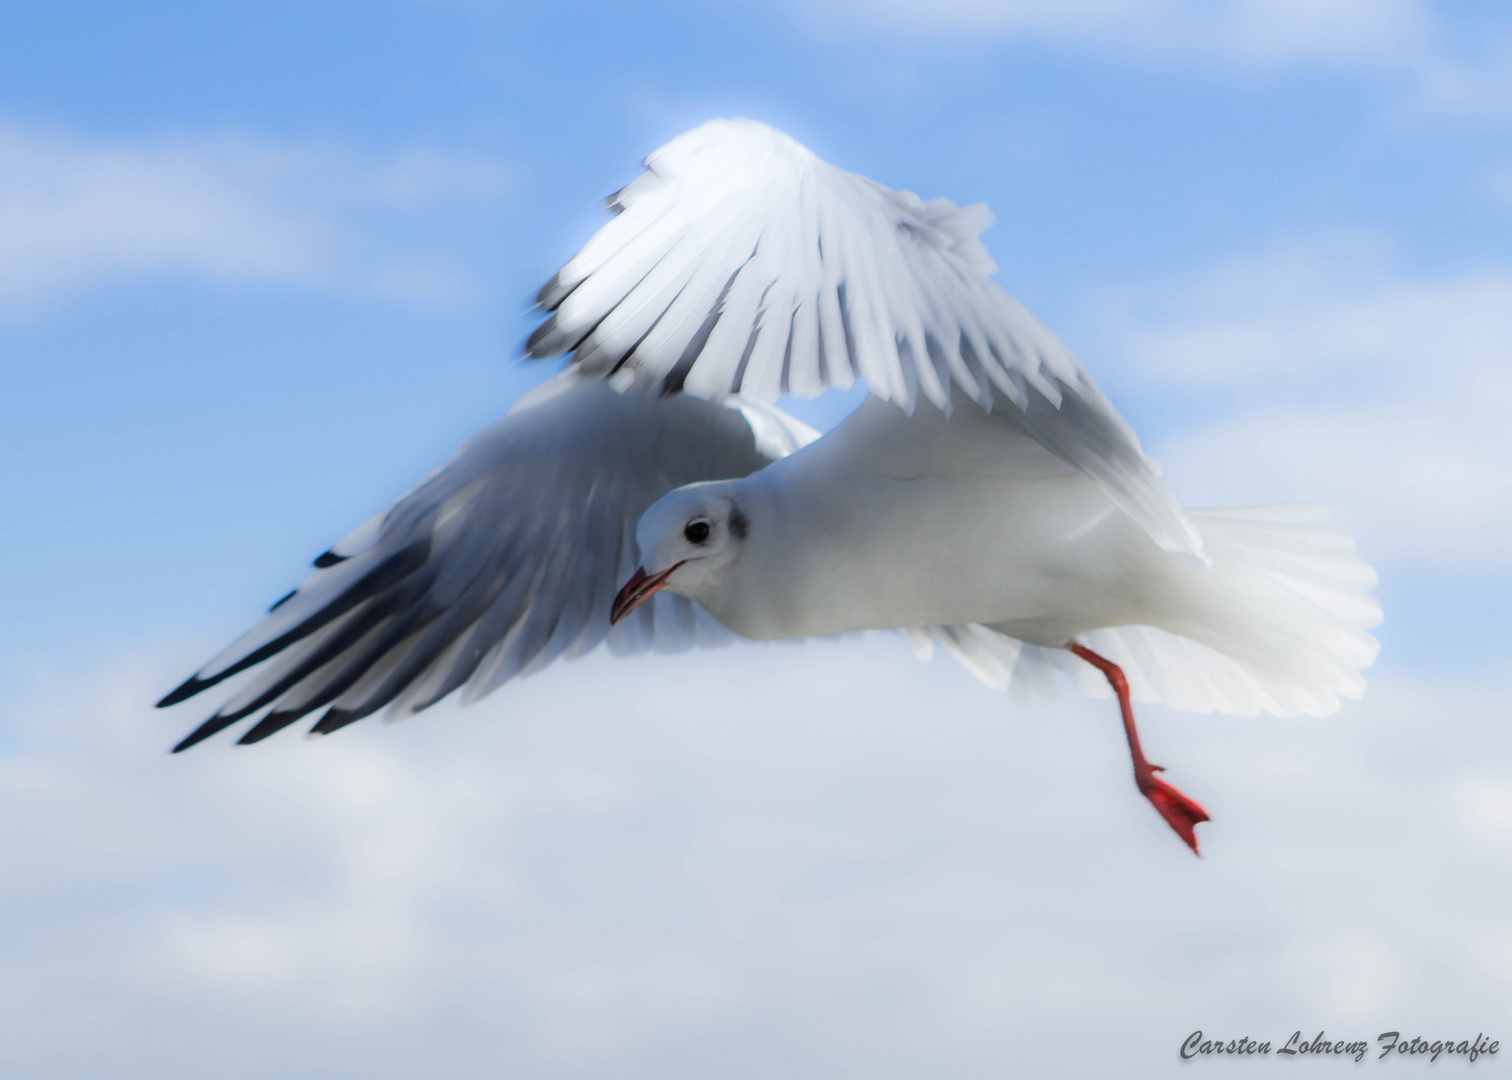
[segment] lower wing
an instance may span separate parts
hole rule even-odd
[[[713,402],[686,396],[661,399],[616,390],[568,371],[524,397],[505,418],[468,439],[453,458],[403,498],[315,560],[316,572],[270,610],[264,619],[157,704],[174,705],[240,673],[257,667],[258,673],[174,749],[179,752],[243,719],[261,714],[239,742],[254,743],[321,709],[313,733],[328,733],[387,707],[400,713],[418,713],[458,689],[471,701],[562,656],[580,656],[606,640],[616,653],[685,649],[700,642],[729,640],[729,633],[683,597],[661,596],[611,630],[608,610],[620,582],[638,563],[633,530],[643,510],[668,491],[688,483],[746,476],[816,436],[814,432],[769,405],[737,399]]]

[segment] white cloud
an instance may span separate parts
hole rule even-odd
[[[1508,209],[1512,209],[1512,161],[1502,161],[1485,170],[1479,177],[1476,186],[1481,193]],[[1512,102],[1512,93],[1508,93],[1508,100]]]
[[[1490,776],[1468,776],[1459,784],[1456,794],[1456,803],[1462,824],[1473,837],[1502,852],[1512,854],[1512,785],[1505,780]]]
[[[342,292],[373,293],[426,302],[459,296],[467,288],[461,275],[443,262],[382,237],[384,221],[433,206],[445,196],[488,197],[500,192],[506,176],[499,166],[416,148],[377,162],[327,147],[286,145],[232,136],[169,137],[134,141],[94,139],[28,129],[0,122],[0,314],[19,315],[55,304],[71,294],[103,282],[152,275],[180,274],[230,283],[267,283]]]
[[[1385,680],[1331,722],[1235,721],[1142,709],[1146,746],[1216,818],[1202,829],[1206,858],[1194,860],[1133,790],[1113,706],[1077,698],[1025,708],[979,687],[951,664],[914,665],[903,644],[872,640],[560,665],[467,711],[443,707],[397,728],[368,723],[313,744],[288,734],[251,749],[220,740],[177,758],[162,752],[202,707],[155,714],[146,704],[198,655],[138,657],[115,674],[59,678],[7,707],[7,745],[0,759],[1,858],[0,1072],[38,1078],[159,1076],[169,1047],[177,1070],[220,1077],[589,1076],[1166,1076],[1191,1029],[1284,1040],[1298,1025],[1367,1039],[1384,1030],[1494,1029],[1512,1006],[1512,987],[1492,961],[1512,939],[1506,778],[1486,765],[1512,753],[1504,677],[1458,686]]]
[[[1395,107],[1391,117],[1401,125],[1415,125],[1445,115],[1503,118],[1512,113],[1512,36],[1505,34],[1477,42],[1478,49],[1471,55],[1454,57],[1438,52],[1430,52],[1418,62],[1413,93]]]
[[[794,6],[800,18],[829,31],[862,23],[890,32],[944,36],[985,35],[1023,38],[1136,55],[1187,55],[1212,64],[1240,63],[1260,69],[1301,63],[1394,66],[1419,52],[1433,19],[1417,0],[1059,0],[833,0],[829,4]]]
[[[1455,28],[1455,19],[1423,0],[822,0],[818,4],[782,0],[790,15],[810,32],[824,37],[853,37],[860,33],[948,41],[1017,40],[1139,63],[1172,62],[1224,78],[1252,78],[1300,68],[1343,72],[1380,81],[1390,87],[1382,119],[1392,127],[1416,131],[1447,116],[1498,120],[1512,114],[1512,36]]]
[[[1266,410],[1222,426],[1163,441],[1153,448],[1184,503],[1195,506],[1296,501],[1322,502],[1334,510],[1334,522],[1358,538],[1361,553],[1374,561],[1461,572],[1506,571],[1512,562],[1506,538],[1512,531],[1512,454],[1496,437],[1505,420],[1495,398],[1468,397],[1457,411],[1445,408],[1442,399],[1425,395],[1424,401],[1361,409]],[[1512,388],[1512,380],[1504,377],[1479,381],[1467,389],[1470,394],[1506,395]]]
[[[1512,274],[1493,269],[1440,279],[1409,279],[1388,273],[1382,246],[1359,238],[1330,237],[1214,267],[1187,289],[1162,285],[1176,294],[1157,318],[1122,325],[1129,349],[1146,376],[1177,386],[1227,392],[1251,403],[1209,426],[1160,440],[1151,447],[1183,501],[1190,505],[1307,500],[1328,503],[1370,556],[1475,570],[1512,566],[1512,449],[1505,438],[1505,404],[1512,396]]]

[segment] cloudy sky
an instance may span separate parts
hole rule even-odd
[[[1512,25],[1504,4],[1366,0],[757,0],[722,5],[456,2],[60,3],[9,10],[0,51],[0,479],[8,507],[0,547],[0,1074],[22,1077],[937,1077],[1169,1075],[1186,1035],[1467,1038],[1512,1036],[1512,453],[1501,413],[1512,392]],[[667,137],[716,115],[749,115],[786,129],[833,162],[921,194],[990,203],[999,279],[1079,352],[1191,506],[1325,501],[1382,573],[1383,649],[1365,698],[1327,721],[1230,719],[1143,708],[1146,747],[1213,816],[1195,860],[1133,790],[1115,712],[1073,693],[1027,705],[983,689],[944,658],[923,666],[890,637],[558,666],[464,711],[446,704],[409,723],[166,755],[204,708],[149,705],[301,578],[309,559],[414,483],[549,369],[515,364],[533,290],[602,220],[601,202]],[[793,406],[823,427],[854,399]]]

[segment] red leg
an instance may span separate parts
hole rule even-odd
[[[1143,755],[1135,723],[1127,679],[1118,665],[1078,644],[1072,643],[1068,647],[1072,653],[1099,669],[1109,681],[1118,698],[1138,789],[1154,806],[1170,826],[1194,852],[1200,854],[1194,826],[1211,819],[1202,807],[1153,774],[1158,771],[1164,771],[1162,767],[1150,765]]]

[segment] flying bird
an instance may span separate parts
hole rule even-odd
[[[1128,427],[1068,348],[992,280],[996,267],[978,237],[993,219],[985,206],[923,199],[829,165],[788,136],[752,120],[718,120],[681,135],[646,158],[644,173],[608,200],[615,215],[538,293],[543,320],[525,346],[529,357],[571,360],[408,494],[315,560],[315,572],[250,630],[158,703],[169,707],[248,669],[258,669],[175,753],[249,718],[239,742],[254,743],[314,713],[313,733],[327,734],[380,710],[413,715],[457,691],[469,702],[562,657],[577,657],[604,643],[619,654],[744,639],[791,639],[869,629],[906,632],[922,654],[938,644],[989,686],[1053,687],[1057,669],[1094,694],[1117,696],[1137,788],[1195,853],[1204,809],[1163,779],[1141,750],[1132,702],[1235,714],[1327,715],[1365,688],[1360,671],[1375,659],[1376,577],[1345,536],[1318,526],[1305,507],[1183,511]],[[863,382],[870,395],[850,417],[822,437],[771,403]]]

